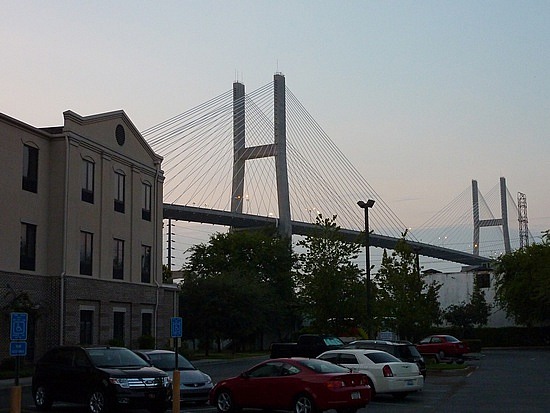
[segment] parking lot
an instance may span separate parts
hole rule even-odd
[[[523,412],[546,412],[550,403],[550,349],[531,349],[529,350],[484,350],[479,359],[465,362],[469,369],[461,372],[438,374],[429,371],[423,391],[409,396],[404,400],[396,400],[389,396],[379,395],[365,408],[358,413],[375,412],[502,412],[506,411]],[[199,362],[201,369],[211,375],[215,381],[237,374],[259,360],[235,360],[227,362]],[[30,394],[29,380],[22,380],[23,388],[23,413],[36,412]],[[181,412],[192,413],[214,413],[215,408],[211,406],[182,405]],[[0,389],[0,413],[9,413],[9,390],[3,382],[4,388]],[[62,413],[83,413],[87,411],[82,407],[56,404],[51,411]]]

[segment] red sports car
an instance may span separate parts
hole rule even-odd
[[[421,340],[416,346],[419,352],[424,355],[435,355],[440,360],[447,358],[456,359],[459,361],[463,361],[463,355],[469,352],[467,344],[450,335],[432,335]]]
[[[219,413],[231,413],[243,408],[252,408],[276,410],[290,410],[296,413],[311,413],[334,409],[339,413],[355,413],[357,409],[365,407],[372,398],[367,376],[360,373],[353,373],[348,369],[323,360],[300,358],[280,358],[265,361],[240,374],[239,376],[221,381],[210,391],[210,404],[217,407]]]

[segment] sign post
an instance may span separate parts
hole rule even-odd
[[[11,312],[10,315],[10,356],[15,357],[15,383],[11,390],[10,405],[10,413],[21,413],[21,402],[22,390],[19,384],[20,366],[20,357],[27,355],[27,339],[28,313]]]
[[[171,317],[171,336],[174,340],[175,366],[172,383],[172,397],[173,401],[172,406],[172,413],[180,413],[180,372],[178,366],[178,338],[182,338],[182,329],[183,331],[182,318],[180,317]]]

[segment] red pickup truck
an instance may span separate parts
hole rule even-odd
[[[415,345],[422,355],[431,356],[435,356],[440,361],[444,359],[455,359],[459,362],[463,362],[464,358],[464,354],[468,353],[469,351],[467,344],[450,335],[433,335],[425,338]]]

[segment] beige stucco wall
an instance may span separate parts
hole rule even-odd
[[[105,343],[112,337],[113,309],[124,309],[126,316],[125,338],[127,346],[135,346],[141,330],[141,313],[153,311],[158,342],[167,342],[169,335],[169,318],[175,315],[176,287],[162,285],[162,194],[163,176],[160,166],[162,158],[154,154],[124,112],[118,111],[104,114],[82,117],[72,112],[64,112],[65,125],[43,131],[0,113],[0,139],[2,143],[0,154],[0,186],[4,193],[0,200],[0,307],[11,300],[8,285],[17,292],[27,292],[37,307],[35,351],[38,357],[49,346],[60,343],[78,343],[80,309],[94,309],[94,343]],[[19,269],[21,221],[37,225],[36,271],[26,271]],[[34,193],[21,190],[24,143],[36,146],[39,150],[38,192]],[[93,276],[80,275],[80,231],[93,232]],[[82,164],[84,157],[95,162],[94,204],[81,201]],[[112,276],[113,237],[125,240],[124,278],[116,281]],[[125,212],[121,213],[114,210],[115,170],[125,173]],[[152,221],[142,220],[142,185],[145,181],[152,185]],[[151,283],[141,283],[141,245],[151,246]],[[0,359],[6,356],[9,337],[5,330],[6,324],[2,319],[0,335]],[[126,139],[121,146],[115,138],[115,129],[119,124],[124,127]]]

